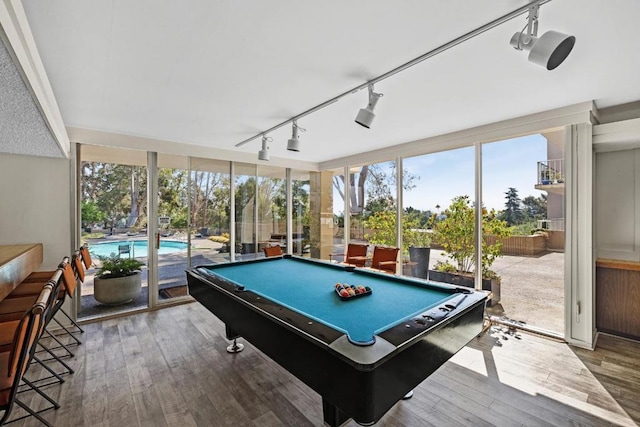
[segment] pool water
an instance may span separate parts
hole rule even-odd
[[[119,246],[128,245],[132,257],[148,257],[148,251],[147,240],[136,240],[134,241],[117,241],[97,243],[92,243],[89,248],[92,255],[98,257],[102,256],[107,257],[112,253],[119,254]],[[158,255],[168,254],[188,249],[188,244],[183,242],[168,240],[160,240],[160,247],[158,250]]]

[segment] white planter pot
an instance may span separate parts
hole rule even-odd
[[[101,279],[97,277],[94,278],[94,298],[99,302],[106,305],[116,305],[126,303],[131,301],[139,295],[141,291],[141,273],[138,272],[133,275],[124,277]]]

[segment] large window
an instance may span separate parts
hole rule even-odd
[[[438,270],[463,273],[472,275],[475,269],[472,263],[475,257],[474,188],[475,177],[474,173],[475,155],[473,147],[458,149],[403,159],[403,214],[402,218],[403,244],[403,274],[418,277],[445,280],[442,276],[433,274],[429,277],[430,272]]]
[[[259,165],[257,182],[258,182],[257,192],[258,204],[257,208],[258,216],[257,230],[258,248],[258,255],[262,257],[264,246],[281,246],[284,253],[286,249],[286,217],[287,213],[286,192],[286,170],[282,168]]]
[[[292,199],[291,213],[292,217],[292,253],[299,256],[308,256],[310,253],[310,175],[308,171],[292,170],[291,175]]]
[[[199,265],[230,261],[230,162],[199,158],[190,158],[191,174],[190,197],[190,210],[192,231],[191,238],[191,265]]]
[[[80,289],[80,301],[78,313],[80,318],[93,317],[147,307],[148,303],[147,268],[147,173],[145,152],[83,145],[81,152],[81,174],[80,178],[82,243],[88,245],[96,267],[88,270],[86,278]],[[119,291],[105,283],[96,283],[95,277],[98,270],[109,258],[118,260],[131,258],[136,259],[143,263],[140,286],[136,285]]]
[[[488,309],[492,314],[559,333],[564,333],[564,158],[562,132],[551,132],[486,144],[482,145],[483,193],[484,206],[488,214],[483,225],[483,247],[486,274],[500,281],[499,301]],[[503,224],[491,225],[494,215]],[[500,232],[506,237],[500,239]]]
[[[255,258],[258,250],[257,244],[256,221],[257,218],[256,185],[257,178],[256,173],[256,165],[238,163],[234,163],[234,172],[235,198],[234,202],[235,206],[235,227],[236,249],[237,259],[242,259]]]

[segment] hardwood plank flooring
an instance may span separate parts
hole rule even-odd
[[[65,376],[65,384],[46,387],[46,392],[62,404],[60,410],[44,412],[44,417],[56,426],[93,426],[116,427],[143,426],[319,426],[323,424],[320,396],[245,341],[245,351],[235,355],[227,354],[223,323],[197,303],[85,325],[82,345],[75,347],[76,356],[67,360],[77,373]],[[485,334],[474,340],[416,389],[413,398],[396,404],[377,425],[384,426],[614,426],[634,426],[640,423],[640,343],[604,335],[600,337],[595,351],[574,348],[558,342],[494,326]],[[22,400],[35,409],[42,407],[42,400],[33,391],[20,394]],[[43,376],[42,369],[33,364],[26,377],[33,379]],[[16,427],[40,425],[34,418],[13,423]],[[22,410],[15,408],[12,418],[22,414]],[[352,427],[358,425],[351,420],[345,425]]]

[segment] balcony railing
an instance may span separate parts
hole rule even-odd
[[[538,185],[547,185],[565,183],[564,159],[551,159],[553,160],[539,161],[537,164],[537,177]]]
[[[537,229],[543,229],[553,231],[564,231],[564,218],[558,218],[560,219],[555,219],[537,220]]]

